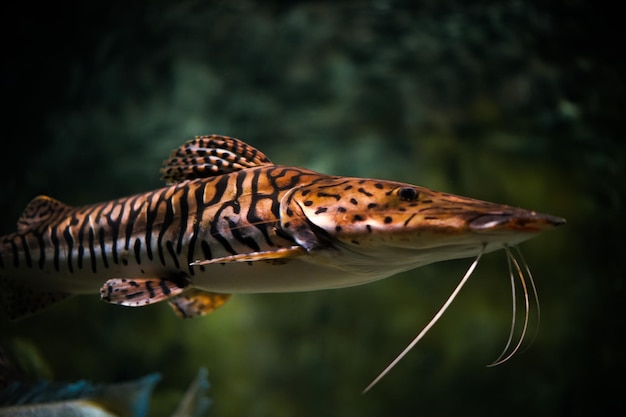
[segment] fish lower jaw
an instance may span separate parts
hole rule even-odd
[[[371,247],[361,251],[356,248],[344,248],[340,253],[327,255],[323,261],[324,256],[312,258],[310,262],[323,263],[332,268],[357,276],[362,276],[364,280],[373,281],[389,277],[398,273],[413,269],[433,263],[457,259],[472,258],[482,254],[493,252],[502,249],[506,246],[514,246],[525,239],[512,239],[466,243],[444,244],[437,246],[415,248],[408,246],[382,246],[375,249]]]

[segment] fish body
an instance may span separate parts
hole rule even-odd
[[[237,254],[278,249],[292,246],[294,242],[277,232],[279,199],[284,192],[268,181],[273,174],[284,180],[283,175],[297,175],[301,178],[305,171],[291,171],[287,174],[279,167],[258,167],[242,172],[226,174],[216,177],[187,180],[157,190],[128,197],[81,207],[69,207],[48,197],[38,197],[30,203],[26,210],[35,213],[50,210],[49,217],[42,220],[35,214],[36,220],[16,233],[3,237],[0,264],[3,274],[19,276],[19,283],[43,290],[72,292],[78,294],[97,293],[104,282],[110,278],[161,277],[175,279],[180,276],[193,279],[194,285],[208,290],[215,289],[237,292],[239,286],[246,290],[239,280],[252,279],[251,272],[266,282],[273,268],[264,268],[264,263],[250,265],[233,263],[224,266],[214,265],[209,268],[189,265],[195,260],[220,258]],[[230,283],[217,284],[224,275],[233,277]],[[260,290],[263,286],[250,283],[250,290]]]
[[[168,186],[157,190],[87,206],[71,207],[44,195],[36,198],[27,206],[14,233],[0,237],[0,281],[5,309],[11,319],[26,316],[73,294],[99,293],[104,301],[137,307],[166,299],[181,317],[204,315],[223,304],[232,293],[280,292],[303,291],[352,286],[371,282],[433,262],[474,256],[519,243],[565,222],[559,217],[448,194],[409,184],[383,180],[332,176],[297,167],[274,165],[263,153],[239,140],[215,135],[194,138],[173,152],[160,171]]]
[[[5,387],[0,394],[0,417],[147,417],[154,388],[161,378],[160,374],[152,373],[136,380],[107,384],[97,384],[84,380],[69,383],[42,381],[34,383],[14,382]],[[205,417],[212,401],[208,396],[209,383],[206,369],[201,368],[179,403],[172,417]]]
[[[159,374],[154,373],[136,380],[114,384],[94,384],[85,380],[69,383],[54,383],[46,381],[42,381],[32,384],[14,382],[4,389],[0,398],[0,417],[65,417],[69,416],[84,417],[146,417],[152,392],[160,378]]]
[[[162,377],[159,373],[152,373],[137,379],[113,383],[95,383],[84,379],[71,382],[52,381],[38,376],[26,376],[27,370],[19,367],[20,357],[28,357],[37,353],[30,345],[19,342],[7,351],[0,345],[0,417],[147,417],[151,399],[155,387]],[[196,376],[185,392],[171,417],[205,417],[212,402],[208,394],[210,385],[206,368],[201,367]]]

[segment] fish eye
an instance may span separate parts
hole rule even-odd
[[[401,200],[406,201],[413,201],[417,199],[419,195],[419,194],[416,189],[415,189],[411,187],[403,187],[398,190],[398,195]]]

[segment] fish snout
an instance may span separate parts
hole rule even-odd
[[[521,209],[514,209],[509,211],[492,212],[479,214],[468,222],[469,229],[476,232],[516,231],[523,232],[538,232],[565,224],[566,220],[560,217]]]

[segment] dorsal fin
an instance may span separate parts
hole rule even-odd
[[[71,207],[57,200],[47,196],[42,196],[36,197],[28,203],[17,223],[17,228],[18,232],[23,233],[34,228],[35,228],[45,222],[49,222],[53,219],[62,216],[72,209]]]
[[[224,174],[252,167],[271,164],[271,162],[262,152],[238,139],[217,135],[198,136],[173,151],[168,159],[164,162],[160,172],[163,179],[169,184],[190,179],[202,178]]]

